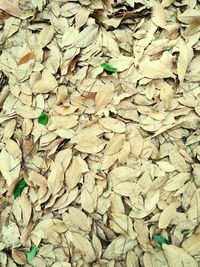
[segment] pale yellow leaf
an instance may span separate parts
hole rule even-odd
[[[186,9],[186,11],[177,16],[178,20],[184,23],[188,24],[192,24],[199,20],[200,16],[200,10],[196,9],[188,9],[190,8]]]
[[[70,207],[69,210],[69,217],[74,225],[78,226],[81,230],[88,232],[91,230],[91,220],[79,209],[72,207]]]
[[[64,149],[60,151],[56,154],[55,161],[56,164],[61,164],[61,165],[63,169],[63,171],[67,171],[66,170],[68,167],[72,158],[72,150],[68,148],[69,149]]]
[[[163,161],[165,160],[161,161],[158,161],[156,162],[157,164],[160,168],[162,170],[166,172],[173,172],[175,170],[174,166],[167,161]]]
[[[52,162],[50,175],[49,175],[47,183],[49,189],[52,195],[54,195],[59,192],[59,191],[62,187],[64,182],[64,172],[62,166],[59,164],[55,164],[57,163]]]
[[[116,133],[121,133],[125,132],[125,124],[121,121],[117,119],[109,118],[103,118],[99,120],[100,125],[104,128],[112,131]]]
[[[139,265],[138,258],[134,252],[133,250],[129,250],[127,254],[126,261],[126,263],[127,267],[138,267]]]
[[[123,146],[120,152],[119,151],[118,159],[120,164],[121,164],[125,163],[128,158],[129,155],[131,151],[131,148],[129,142],[127,142],[125,141]]]
[[[143,144],[144,144],[143,138],[139,130],[135,127],[134,126],[129,137],[129,142],[131,150],[131,154],[133,154],[135,156],[139,156],[141,153],[143,148]]]
[[[165,187],[164,185],[164,190],[169,191],[173,191],[181,188],[190,178],[190,174],[188,173],[180,173],[176,175],[171,177],[171,178],[167,180]]]
[[[193,50],[184,40],[180,39],[180,44],[179,55],[177,63],[177,69],[179,81],[182,82],[184,80],[188,65],[192,59],[193,57]]]
[[[177,204],[176,202],[173,202],[169,204],[162,212],[159,219],[158,227],[162,229],[162,228],[166,228],[170,223],[173,218],[174,218],[176,214],[176,210]]]
[[[103,254],[103,258],[110,260],[111,259],[116,259],[117,257],[127,253],[128,251],[133,249],[137,243],[137,241],[135,240],[128,239],[122,236],[118,236],[120,237],[115,238],[109,245],[106,249]]]
[[[77,28],[81,28],[84,24],[85,25],[88,19],[90,12],[89,10],[83,7],[82,7],[75,16],[76,26]]]
[[[182,245],[183,249],[191,255],[193,256],[198,255],[200,255],[200,235],[199,233],[195,234],[193,232],[193,234],[183,241]]]
[[[81,174],[88,171],[87,165],[86,165],[85,161],[80,158],[76,157],[73,157],[72,161],[69,167],[66,172],[66,182],[68,186],[69,190],[70,190],[76,186],[79,182],[81,177]]]
[[[140,194],[141,190],[140,186],[133,182],[123,182],[121,183],[120,183],[113,187],[113,191],[123,196],[127,196],[138,195]]]
[[[71,263],[69,263],[65,261],[61,262],[53,263],[54,264],[50,267],[71,267],[72,266]]]
[[[0,0],[0,9],[4,10],[6,12],[11,15],[16,17],[20,17],[22,13],[22,12],[18,6],[17,3],[13,2],[13,4],[11,1],[7,0]]]
[[[116,135],[112,138],[111,139],[106,146],[104,152],[107,155],[111,155],[117,153],[122,147],[124,143],[125,139],[125,135],[123,134],[118,134],[120,135]]]
[[[153,6],[153,10],[151,20],[152,18],[153,23],[161,28],[165,28],[166,26],[165,10],[163,9],[162,5],[158,2],[154,2]]]
[[[162,3],[161,3],[163,7],[168,7],[176,0],[162,0]]]
[[[91,25],[90,25],[83,29],[78,35],[75,41],[76,48],[77,47],[83,48],[86,47],[92,43],[95,39],[98,31],[98,26],[95,24]]]
[[[119,166],[121,167],[118,167],[114,169],[109,173],[112,178],[113,176],[113,178],[118,180],[118,183],[124,181],[135,181],[136,177],[138,177],[140,175],[141,171],[128,167],[124,166]]]
[[[175,147],[174,149],[170,150],[169,156],[171,164],[172,164],[175,169],[181,172],[187,172],[188,170],[188,168],[184,158],[178,151]]]
[[[173,97],[173,93],[172,86],[167,83],[163,82],[160,92],[160,98],[162,101],[165,107],[166,108],[170,108],[172,101]]]
[[[77,122],[78,117],[73,115],[68,115],[70,116],[51,116],[51,125],[49,126],[49,130],[65,129],[69,129],[75,126],[76,124],[77,126],[78,120]]]
[[[83,209],[89,213],[92,213],[94,211],[95,205],[94,200],[89,192],[85,189],[83,189],[81,193],[81,205]]]
[[[76,249],[77,249],[81,252],[83,256],[89,264],[90,263],[94,261],[95,261],[96,257],[94,250],[89,240],[85,237],[78,233],[73,233],[73,243]]]
[[[52,39],[54,35],[54,27],[52,26],[47,26],[43,28],[38,37],[38,42],[41,46],[42,48],[46,46]]]
[[[30,221],[32,211],[32,207],[31,203],[26,194],[22,194],[21,199],[20,197],[19,202],[21,207],[23,220],[23,224],[27,226],[29,223],[29,219]]]
[[[172,68],[168,66],[167,67],[165,63],[160,61],[161,60],[154,60],[150,61],[144,60],[146,61],[141,61],[140,65],[139,63],[140,74],[147,78],[156,79],[167,78],[172,77],[170,78],[175,78],[175,76],[172,71],[171,69]]]
[[[185,250],[174,245],[169,245],[163,244],[163,250],[168,263],[170,267],[198,267],[198,263],[195,261],[193,257],[188,254]]]
[[[117,68],[117,71],[120,72],[124,71],[130,67],[133,63],[134,62],[134,58],[132,57],[125,56],[119,55],[121,56],[113,57],[109,62],[109,64],[114,67]]]
[[[54,76],[50,73],[48,69],[44,69],[42,73],[42,78],[36,82],[33,86],[32,91],[34,93],[46,93],[50,92],[56,88],[58,84]]]
[[[114,154],[110,155],[104,155],[101,165],[101,170],[105,170],[111,167],[117,159],[117,154]]]
[[[113,95],[115,88],[113,84],[106,84],[99,88],[99,89],[95,97],[95,108],[96,112],[97,112],[107,106],[111,101],[113,97]]]

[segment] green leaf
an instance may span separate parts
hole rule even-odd
[[[16,185],[13,192],[14,198],[15,199],[21,196],[21,194],[24,188],[28,186],[25,180],[24,179],[23,177]]]
[[[114,67],[106,63],[105,63],[101,64],[101,65],[105,71],[110,72],[108,73],[113,73],[117,72],[117,68]]]
[[[38,123],[41,124],[46,125],[48,122],[48,116],[43,112],[42,112],[39,117],[38,119]]]
[[[152,239],[156,241],[161,248],[162,246],[162,244],[170,244],[171,242],[161,235],[154,235]]]
[[[168,51],[172,48],[164,48],[163,51]]]
[[[186,144],[187,140],[187,136],[183,136],[182,139],[183,143]]]
[[[74,156],[76,156],[80,155],[80,152],[78,151],[77,150],[74,154]]]
[[[27,260],[31,260],[36,256],[37,250],[37,246],[34,244],[33,244],[30,251],[26,253],[26,258]]]

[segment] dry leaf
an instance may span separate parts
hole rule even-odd
[[[41,46],[42,48],[46,46],[52,39],[54,35],[54,27],[52,26],[47,26],[43,28],[38,37],[38,42]]]
[[[104,151],[105,155],[111,155],[117,153],[122,147],[124,143],[125,139],[125,135],[121,134],[117,135],[115,135],[108,143],[106,146]]]
[[[187,252],[180,248],[176,246],[172,245],[167,245],[163,244],[163,248],[165,256],[169,265],[173,267],[183,267],[181,266],[188,267],[192,266],[197,267],[198,265],[198,264]]]
[[[80,160],[84,161],[83,160],[78,158],[79,157],[74,157],[71,164],[70,165],[66,172],[66,182],[69,189],[70,190],[76,186],[79,182],[81,177],[81,174],[87,171],[89,169],[85,168],[83,170],[83,166],[81,166],[81,164]]]
[[[187,252],[192,256],[199,255],[200,253],[200,234],[193,234],[193,235],[184,240],[184,242],[182,244],[183,249]]]
[[[159,60],[154,60],[150,61],[144,60],[146,61],[142,61],[139,65],[141,75],[147,78],[154,79],[168,78],[171,77],[171,78],[175,78],[175,77],[172,71],[170,66],[165,66],[167,65],[163,63]]]
[[[120,255],[122,255],[126,253],[130,250],[132,250],[135,246],[137,242],[136,240],[126,239],[126,238],[122,236],[118,236],[120,237],[115,238],[111,243],[106,249],[104,253],[103,254],[103,258],[108,259],[114,259]]]
[[[19,65],[24,64],[33,59],[35,59],[35,55],[34,52],[30,52],[28,53],[22,57],[20,59],[17,64]]]
[[[57,87],[58,84],[54,76],[46,69],[44,69],[42,73],[42,78],[36,82],[33,86],[32,91],[34,93],[46,93],[50,92]]]
[[[162,28],[165,28],[166,26],[166,24],[165,11],[160,3],[156,2],[154,2],[153,5],[153,11],[151,19],[152,19],[152,20],[155,24],[156,25]]]
[[[0,9],[4,10],[6,12],[11,15],[16,17],[20,17],[22,13],[22,12],[19,7],[10,1],[8,0],[0,0]]]
[[[73,233],[73,242],[76,249],[80,250],[83,256],[84,257],[85,257],[87,262],[90,263],[94,261],[95,261],[96,258],[94,250],[91,244],[87,238],[82,236],[82,235],[77,233]]]
[[[86,47],[92,43],[95,39],[98,31],[98,26],[94,24],[92,25],[90,25],[80,32],[77,37],[75,41],[76,48],[77,47],[83,48]]]
[[[51,167],[51,171],[49,176],[47,182],[48,187],[52,195],[54,195],[59,192],[59,191],[62,187],[64,182],[64,172],[62,166],[60,164],[52,162]]]
[[[76,208],[71,207],[70,209],[69,207],[69,217],[74,225],[78,226],[81,230],[88,232],[91,230],[91,222],[87,216],[80,210]],[[83,223],[84,221],[84,225]]]
[[[139,195],[141,191],[140,185],[139,187],[136,183],[130,182],[123,182],[121,183],[120,183],[113,187],[113,191],[123,196],[126,196]]]
[[[193,49],[181,39],[180,42],[180,46],[179,55],[177,63],[177,69],[179,80],[181,83],[184,80],[188,65],[192,59],[193,57]]]
[[[121,133],[125,132],[125,124],[121,121],[116,119],[110,118],[103,118],[99,120],[100,125],[104,128],[106,129],[104,130],[110,130],[116,133]]]
[[[111,101],[113,97],[114,89],[115,89],[113,84],[106,84],[100,88],[99,89],[95,97],[95,108],[96,112],[97,112],[107,106]]]
[[[158,225],[160,229],[161,228],[165,228],[170,224],[171,220],[175,217],[176,213],[177,202],[173,202],[169,204],[163,211],[160,216]]]

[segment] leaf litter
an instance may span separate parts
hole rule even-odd
[[[200,30],[199,23],[199,1],[150,0],[99,1],[85,0],[63,1],[59,0],[45,1],[17,1],[5,0],[0,2],[0,113],[0,230],[0,258],[1,266],[9,267],[22,266],[66,267],[75,266],[113,266],[195,267],[200,264],[200,228],[199,224],[200,178],[200,135],[199,44]]]

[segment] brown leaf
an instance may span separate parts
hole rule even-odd
[[[17,64],[19,65],[24,64],[33,59],[35,59],[35,55],[34,52],[30,52],[26,54],[21,58],[20,59]]]

